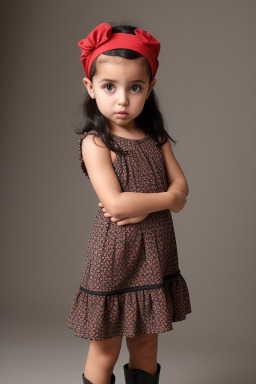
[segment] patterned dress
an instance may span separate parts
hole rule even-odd
[[[142,221],[138,223],[119,226],[103,215],[102,209],[99,207],[92,226],[81,279],[66,325],[75,331],[75,336],[86,339],[95,340],[103,340],[120,335],[131,337],[142,334],[162,333],[173,329],[172,323],[184,320],[187,314],[192,312],[187,284],[180,271],[175,235],[171,211],[168,209],[151,213]],[[126,150],[126,154],[116,153],[116,157],[113,167],[123,192],[153,193],[166,191],[168,187],[164,157],[161,148],[156,145],[156,141],[149,135],[140,139],[128,139],[111,133],[114,142],[117,147]],[[98,134],[95,130],[81,136],[79,144],[81,166],[85,175],[89,178],[82,156],[81,148],[82,140],[89,134]]]

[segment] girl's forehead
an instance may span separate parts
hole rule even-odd
[[[112,73],[112,74],[120,72],[129,70],[129,73],[132,77],[134,73],[134,75],[147,76],[146,68],[147,70],[145,59],[142,57],[134,59],[127,59],[122,57],[116,56],[108,56],[102,54],[98,56],[96,63],[96,73],[100,76],[104,75],[104,77],[108,73]]]

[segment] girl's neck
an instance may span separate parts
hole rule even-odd
[[[111,127],[109,125],[109,129],[112,134],[124,137],[131,138],[138,137],[136,138],[141,138],[145,136],[145,131],[144,131],[139,127],[134,124],[133,127],[121,127],[123,128]]]
[[[134,139],[136,137],[137,139],[144,138],[145,136],[145,132],[140,129],[132,130],[125,129],[119,130],[112,130],[111,128],[110,132],[115,135],[123,137],[130,139]]]

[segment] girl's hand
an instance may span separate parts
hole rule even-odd
[[[102,203],[98,203],[99,208],[100,207],[103,207],[102,210],[104,212],[104,216],[106,217],[110,217],[112,218],[110,220],[113,222],[117,222],[117,225],[121,225],[137,223],[142,221],[149,215],[147,214],[141,215],[139,216],[129,217],[121,220],[116,217],[111,217],[111,215],[111,214],[107,212],[105,208],[104,208]]]

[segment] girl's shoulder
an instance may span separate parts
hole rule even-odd
[[[83,133],[81,137],[79,139],[79,158],[81,165],[82,170],[86,177],[89,178],[87,170],[84,162],[82,150],[82,143],[85,138],[90,135],[92,135],[95,142],[96,144],[102,146],[102,144],[105,146],[100,137],[97,131],[93,129],[93,130],[88,131]],[[97,137],[97,139],[95,141],[93,137]]]
[[[82,141],[86,136],[90,135],[94,135],[99,137],[99,134],[96,130],[92,129],[92,130],[84,132],[80,138],[79,141],[82,142]]]
[[[102,143],[103,143],[103,142],[100,137],[99,133],[95,130],[94,129],[87,132],[84,132],[80,138],[79,139],[79,146],[81,151],[82,142],[84,138],[90,135],[94,136],[92,137],[97,137],[97,142]]]

